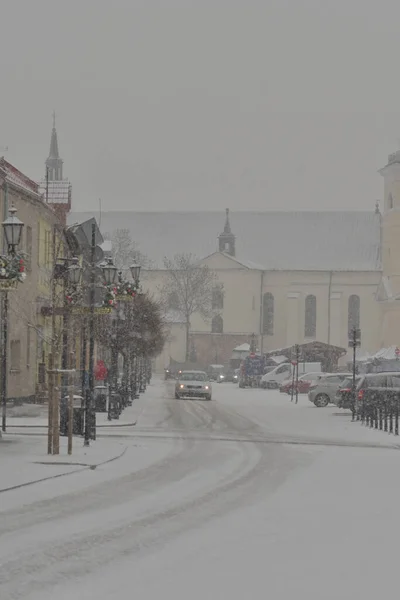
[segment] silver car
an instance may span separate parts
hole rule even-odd
[[[352,375],[348,373],[336,373],[332,374],[326,374],[317,382],[309,388],[308,399],[318,407],[325,407],[330,403],[334,403],[335,397],[338,390],[345,379]]]
[[[201,371],[182,371],[177,379],[175,387],[175,398],[178,399],[185,397],[191,397],[202,398],[208,400],[212,400],[212,386],[206,373]]]

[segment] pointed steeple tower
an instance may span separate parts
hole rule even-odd
[[[48,203],[57,214],[62,224],[66,226],[67,216],[71,209],[72,187],[68,179],[63,177],[63,162],[60,157],[59,152],[55,116],[55,112],[53,112],[53,124],[51,136],[49,155],[45,163],[46,167],[45,176],[39,184],[39,189],[45,202]]]
[[[232,233],[231,228],[229,216],[229,207],[226,210],[226,219],[223,233],[219,234],[219,252],[225,253],[231,256],[235,257],[235,235]]]
[[[49,155],[46,161],[46,175],[50,181],[61,181],[63,178],[63,162],[59,155],[58,142],[56,127],[55,116],[55,112],[53,112],[53,126],[51,136]]]

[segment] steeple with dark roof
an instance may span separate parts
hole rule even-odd
[[[53,112],[53,126],[51,136],[49,155],[46,161],[46,175],[49,181],[61,181],[63,178],[63,162],[59,155],[58,142],[55,119],[55,112]]]
[[[53,111],[53,124],[51,136],[49,155],[45,163],[46,167],[45,176],[39,185],[39,189],[45,201],[50,205],[57,214],[61,222],[66,225],[67,216],[70,211],[71,207],[72,188],[70,182],[67,178],[63,178],[63,162],[59,154],[57,134],[55,119],[55,114]]]
[[[229,213],[229,207],[226,210],[226,219],[223,233],[219,234],[219,251],[230,255],[235,257],[235,235],[232,233],[230,224]]]

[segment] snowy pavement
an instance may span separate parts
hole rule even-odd
[[[96,453],[125,448],[119,460],[52,480],[0,494],[0,599],[25,599],[130,600],[134,595],[146,600],[163,597],[179,599],[235,599],[269,597],[275,600],[297,598],[313,600],[361,597],[367,600],[395,591],[398,585],[396,544],[400,526],[398,515],[400,488],[397,475],[400,457],[398,438],[351,422],[351,416],[333,407],[317,409],[301,396],[297,406],[275,391],[241,390],[230,384],[215,385],[213,402],[173,400],[173,384],[161,382],[151,385],[146,394],[144,409],[136,426],[102,431],[96,443]],[[26,436],[18,447],[44,438]],[[16,454],[10,444],[1,460]]]

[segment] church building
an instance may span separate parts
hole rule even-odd
[[[128,228],[139,249],[153,261],[154,268],[142,271],[143,286],[157,296],[167,275],[163,269],[163,258],[183,252],[194,254],[216,274],[212,319],[205,321],[195,314],[191,323],[191,344],[198,359],[208,363],[220,363],[228,360],[234,347],[244,342],[254,333],[261,351],[269,351],[315,340],[348,349],[348,332],[354,326],[361,329],[361,352],[374,353],[381,348],[400,344],[400,181],[400,151],[389,156],[388,163],[380,172],[384,181],[384,199],[381,212],[378,204],[367,211],[297,212],[230,212],[226,209],[225,222],[214,212],[166,212],[162,213],[106,212],[102,215],[103,230],[112,231],[118,228]],[[182,319],[171,311],[171,336],[160,361],[183,360],[185,349]],[[75,213],[71,218],[84,219],[85,215]]]

